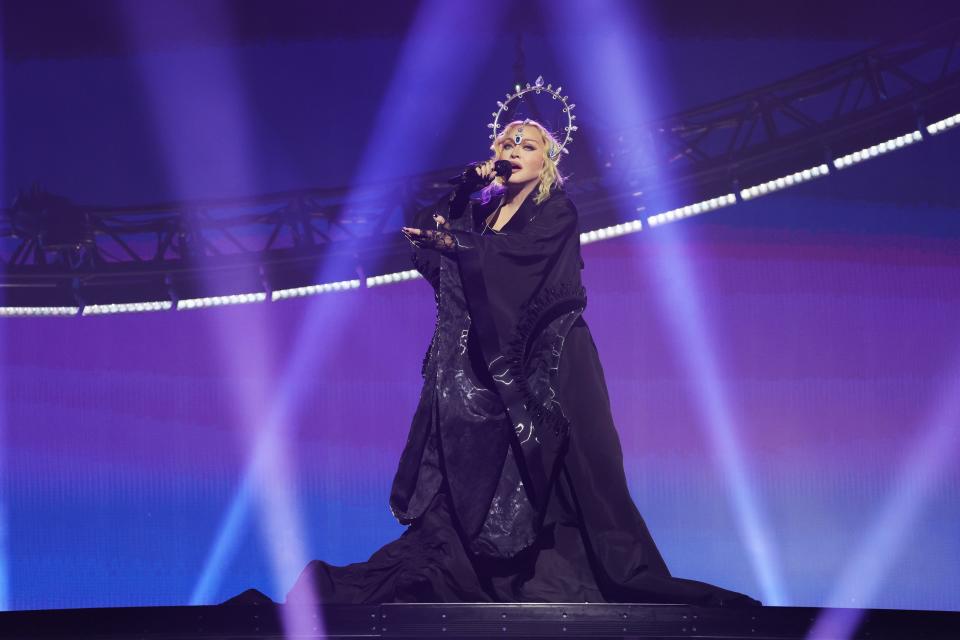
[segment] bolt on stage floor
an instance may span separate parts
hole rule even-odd
[[[872,609],[826,609],[795,607],[767,607],[732,609],[656,604],[404,604],[323,606],[299,615],[298,632],[284,633],[283,619],[293,613],[281,605],[265,604],[169,607],[139,607],[0,612],[0,638],[35,639],[89,639],[108,640],[134,638],[146,640],[292,638],[497,638],[645,638],[806,639],[821,615],[836,614],[839,619],[853,620],[853,632],[842,637],[873,640],[902,639],[960,639],[960,612],[915,611]],[[833,638],[830,632],[817,638]]]

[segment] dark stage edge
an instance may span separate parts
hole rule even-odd
[[[834,610],[794,607],[770,607],[739,609],[705,608],[682,605],[608,604],[405,604],[325,606],[308,616],[310,629],[299,635],[284,635],[282,626],[283,606],[270,604],[224,606],[106,608],[8,612],[0,614],[0,638],[33,639],[120,639],[135,638],[143,640],[297,638],[633,638],[805,639],[818,616],[827,611],[862,615],[853,638],[868,640],[905,639],[960,639],[960,612],[881,610]]]

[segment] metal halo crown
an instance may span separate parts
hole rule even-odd
[[[572,135],[578,128],[574,123],[576,117],[572,112],[576,105],[568,102],[569,96],[562,95],[560,86],[553,88],[551,84],[544,85],[543,76],[538,76],[534,84],[527,83],[525,87],[519,89],[514,93],[507,93],[505,101],[497,101],[498,111],[492,113],[494,120],[486,126],[493,131],[488,137],[493,141],[500,132],[499,119],[507,110],[511,102],[520,98],[531,91],[538,95],[544,92],[550,94],[553,100],[559,100],[563,105],[562,111],[567,117],[567,123],[564,129],[565,137],[558,147],[549,150],[548,154],[551,159],[557,160],[561,154],[569,154],[567,146],[572,140]]]

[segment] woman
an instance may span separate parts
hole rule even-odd
[[[438,323],[422,368],[425,383],[390,495],[391,510],[409,530],[364,562],[339,568],[316,560],[308,566],[289,598],[313,591],[324,602],[363,603],[400,601],[467,602],[660,602],[731,606],[757,603],[748,597],[705,584],[671,577],[627,489],[619,440],[613,423],[603,374],[589,329],[581,316],[587,300],[582,286],[577,213],[557,169],[557,140],[538,122],[527,120],[509,123],[491,145],[495,157],[473,170],[477,186],[492,178],[495,159],[509,162],[510,174],[494,179],[479,201],[470,201],[471,180],[402,230],[414,246],[414,264],[435,290]]]

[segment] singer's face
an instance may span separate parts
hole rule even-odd
[[[524,129],[520,144],[516,144],[514,138],[516,130],[508,132],[509,136],[501,148],[499,158],[509,161],[512,166],[512,172],[508,179],[508,183],[516,185],[525,184],[538,179],[544,164],[544,144],[536,127],[527,125]]]

